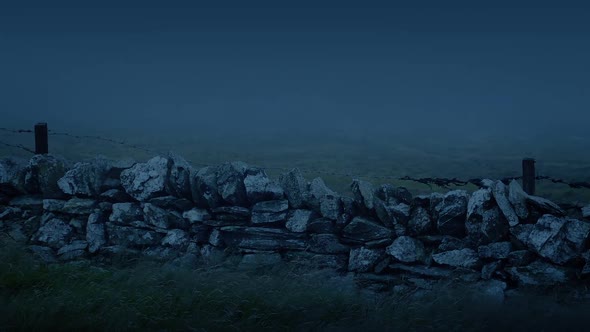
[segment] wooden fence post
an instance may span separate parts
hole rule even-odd
[[[531,158],[524,158],[522,162],[523,173],[522,174],[523,188],[526,193],[530,195],[535,195],[535,159]]]
[[[48,130],[47,123],[37,123],[34,128],[35,130],[35,154],[47,154],[48,152]]]

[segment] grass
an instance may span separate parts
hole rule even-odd
[[[239,271],[229,265],[222,269],[203,266],[192,268],[175,267],[149,260],[127,261],[107,266],[82,262],[54,265],[42,265],[19,244],[4,239],[0,244],[0,330],[13,331],[292,331],[477,331],[486,330],[575,331],[586,322],[589,303],[575,303],[561,300],[555,295],[525,295],[511,299],[503,307],[487,301],[471,290],[445,281],[434,291],[422,294],[409,292],[391,295],[363,295],[356,291],[348,291],[334,279],[327,281],[331,274],[298,268],[286,264],[255,271]]]

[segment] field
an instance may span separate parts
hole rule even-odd
[[[456,178],[464,180],[475,178],[488,178],[495,179],[521,175],[521,161],[523,157],[534,157],[537,161],[537,174],[572,181],[590,181],[590,138],[560,136],[524,137],[519,139],[495,138],[446,137],[444,132],[439,138],[434,132],[429,136],[419,135],[415,137],[399,136],[359,136],[328,134],[324,135],[314,134],[274,134],[262,135],[254,133],[230,136],[226,134],[186,134],[178,133],[119,130],[115,131],[70,132],[75,135],[94,135],[127,143],[119,144],[92,138],[77,138],[66,136],[50,136],[50,152],[63,155],[72,160],[83,160],[101,154],[113,159],[130,158],[143,161],[159,153],[164,154],[170,150],[179,153],[197,167],[229,161],[239,160],[265,168],[272,178],[289,169],[298,166],[309,180],[320,175],[332,189],[347,195],[352,178],[360,178],[376,184],[389,183],[406,187],[416,194],[448,190],[437,186],[430,187],[416,182],[395,180],[406,175],[414,178],[427,177]],[[590,190],[574,189],[562,184],[554,184],[548,181],[537,181],[537,195],[564,203],[590,203]],[[0,131],[0,142],[33,148],[33,134],[16,134]],[[0,145],[0,156],[10,155],[31,156],[28,152],[15,148]],[[149,153],[129,146],[136,145],[150,149]],[[474,186],[460,187],[472,191]]]

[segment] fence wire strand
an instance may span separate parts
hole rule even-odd
[[[455,178],[436,178],[432,177],[420,178],[414,178],[409,176],[397,177],[393,176],[375,175],[376,176],[343,172],[325,171],[306,168],[298,168],[301,172],[309,174],[319,174],[323,175],[345,177],[353,179],[367,178],[374,179],[400,181],[409,181],[423,184],[432,189],[432,185],[447,189],[453,186],[465,186],[471,184],[481,188],[483,178],[474,178],[466,180],[462,180]],[[134,144],[130,144],[123,140],[112,139],[99,136],[85,135],[78,135],[62,132],[57,132],[49,130],[47,135],[56,136],[63,136],[82,140],[87,139],[99,140],[113,144],[118,145],[153,154],[166,154],[159,151]],[[590,189],[590,182],[583,182],[577,181],[571,182],[546,176],[536,176],[536,180],[546,180],[553,183],[566,185],[574,189]],[[13,129],[0,127],[0,131],[7,132],[13,134],[27,134],[34,133],[34,130],[22,129]],[[34,151],[22,145],[17,145],[0,142],[0,144],[9,147],[21,149],[34,155]],[[262,167],[268,170],[289,171],[296,167]],[[513,180],[523,179],[521,175],[516,177],[507,177],[500,179],[503,183],[508,183]],[[205,167],[214,165],[186,160],[192,164]]]

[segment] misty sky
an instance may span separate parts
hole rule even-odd
[[[92,1],[44,1],[42,6],[25,1],[2,1],[0,8],[0,115],[5,126],[28,127],[40,120],[60,129],[104,127],[114,129],[136,126],[150,129],[160,127],[165,131],[178,130],[254,133],[301,130],[305,131],[407,133],[433,131],[446,133],[511,135],[510,130],[523,127],[526,119],[533,115],[528,131],[537,134],[552,128],[569,133],[584,132],[590,121],[590,9],[583,7],[489,7],[459,6],[449,6],[450,2],[410,2],[414,8],[359,1],[353,6],[345,1],[331,2],[274,1],[265,3],[254,1],[205,1],[113,2],[98,2],[90,8],[83,5]],[[200,6],[209,3],[220,7]]]

